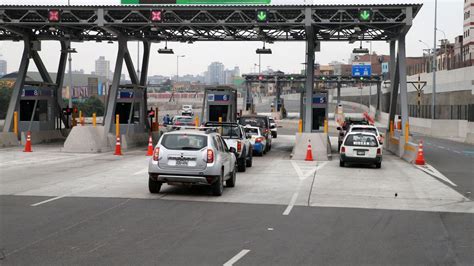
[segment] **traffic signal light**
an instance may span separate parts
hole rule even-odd
[[[155,111],[153,110],[149,110],[148,112],[148,116],[149,118],[153,118],[155,115]]]
[[[363,81],[364,79],[364,77],[360,77],[360,80]]]
[[[48,18],[49,22],[59,22],[60,20],[60,11],[56,9],[51,9],[53,10],[49,10],[48,14]]]
[[[160,10],[153,10],[152,9],[150,18],[152,22],[161,22],[162,20],[162,11]]]
[[[261,81],[263,80],[263,75],[259,75],[258,79]]]
[[[267,22],[268,20],[268,14],[267,10],[257,10],[256,16],[257,18],[257,22]]]
[[[66,107],[67,108],[62,108],[62,111],[64,115],[68,115],[68,116],[72,114],[72,108]]]

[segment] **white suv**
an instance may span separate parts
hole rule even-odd
[[[382,153],[383,147],[377,138],[376,134],[365,132],[348,132],[345,137],[340,148],[340,166],[344,167],[346,163],[375,164],[376,168],[381,168],[382,158]]]

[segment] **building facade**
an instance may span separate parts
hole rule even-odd
[[[94,74],[98,76],[105,77],[107,81],[108,80],[111,80],[112,77],[110,69],[110,61],[105,59],[105,57],[104,56],[100,56],[95,62],[95,70]]]
[[[474,60],[474,0],[464,0],[463,33],[463,47],[462,54],[464,62],[468,61],[472,64]]]
[[[7,61],[5,60],[0,60],[0,77],[1,77],[7,74]]]

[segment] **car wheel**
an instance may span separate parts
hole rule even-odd
[[[339,163],[340,167],[344,167],[345,165],[344,161],[340,160],[340,165]]]
[[[221,196],[223,192],[223,185],[224,173],[222,172],[220,176],[218,178],[211,186],[212,194],[215,196]]]
[[[226,186],[229,187],[235,187],[236,177],[236,170],[234,166],[234,169],[231,174],[231,177],[227,180],[226,181]]]
[[[148,185],[149,189],[149,192],[154,194],[159,193],[162,185],[162,182],[156,181],[150,178],[149,179]]]
[[[381,168],[381,163],[377,163],[375,164],[376,168]]]
[[[246,158],[244,157],[245,158],[240,158],[238,161],[238,171],[241,172],[245,172],[246,170]]]
[[[275,132],[274,137],[275,138],[277,138],[278,134],[277,136],[277,132]]]
[[[253,161],[253,157],[252,152],[249,152],[249,157],[246,162],[246,166],[248,167],[252,167]]]

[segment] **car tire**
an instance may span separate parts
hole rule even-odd
[[[277,138],[278,136],[279,135],[275,132],[274,138]]]
[[[340,165],[339,163],[340,167],[344,167],[345,166],[345,162],[341,160],[340,161]]]
[[[153,178],[149,178],[148,186],[149,188],[149,192],[155,194],[159,193],[161,189],[162,184],[163,183],[158,181],[151,179]]]
[[[379,169],[380,167],[381,169],[381,163],[377,163],[376,162],[375,167]]]
[[[231,177],[227,180],[226,181],[226,187],[235,187],[236,179],[236,170],[234,166],[234,169],[231,174]]]
[[[247,158],[246,163],[246,167],[252,167],[253,161],[253,156],[252,152],[249,152],[249,158]]]
[[[238,161],[238,171],[241,172],[245,172],[246,170],[246,159],[245,157],[243,158],[239,158]]]
[[[213,195],[216,196],[221,196],[223,192],[223,191],[224,173],[222,172],[220,176],[218,178],[211,186],[211,190]]]

